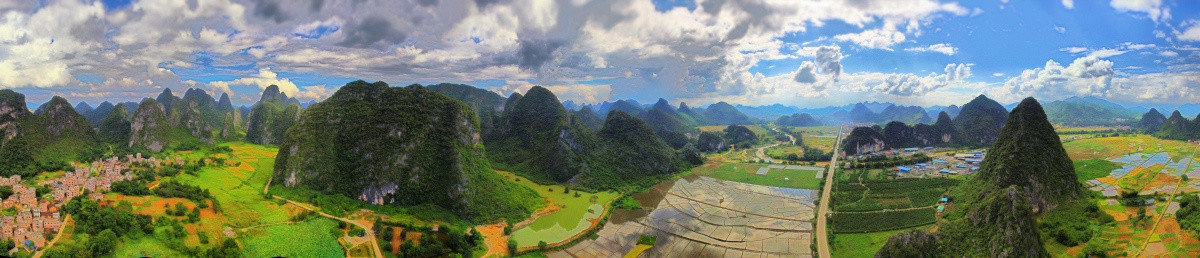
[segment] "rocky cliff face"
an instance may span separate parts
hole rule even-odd
[[[332,194],[341,194],[374,204],[399,205],[435,204],[469,218],[496,216],[483,213],[490,211],[504,213],[522,209],[503,197],[515,190],[506,188],[485,160],[476,119],[469,107],[453,99],[420,87],[392,88],[381,82],[371,83],[356,81],[341,88],[330,98],[314,106],[303,114],[300,120],[284,137],[277,158],[272,182],[287,187],[304,187]]]
[[[168,146],[171,126],[167,119],[166,108],[155,100],[147,98],[140,103],[131,120],[131,134],[129,146],[143,146],[155,152],[161,151]]]
[[[11,90],[0,90],[0,138],[0,145],[14,138],[20,134],[21,128],[19,121],[32,114],[27,108],[24,95],[15,92]]]

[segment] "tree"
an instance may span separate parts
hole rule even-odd
[[[89,248],[94,255],[101,256],[105,255],[112,251],[114,247],[118,244],[118,236],[110,229],[106,229],[94,237],[89,241]]]
[[[547,243],[544,241],[539,241],[538,244],[539,249],[542,250],[546,250],[547,246]]]
[[[510,255],[514,254],[517,252],[518,246],[516,241],[512,239],[509,239],[507,244]]]

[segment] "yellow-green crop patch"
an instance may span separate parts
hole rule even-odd
[[[510,172],[502,171],[496,171],[505,179],[516,183],[534,190],[541,196],[549,200],[554,207],[550,207],[551,212],[542,215],[526,226],[517,229],[512,233],[511,238],[516,241],[519,247],[526,247],[537,246],[540,241],[552,244],[567,241],[592,227],[601,218],[611,202],[620,196],[618,193],[609,191],[596,193],[591,193],[574,190],[565,193],[565,187],[560,185],[540,185]]]

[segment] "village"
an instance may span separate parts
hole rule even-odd
[[[152,167],[156,167],[166,163],[153,157],[145,158],[139,153],[135,155],[127,155],[123,161],[115,157],[97,161],[87,164],[73,163],[74,171],[69,171],[58,177],[46,180],[36,184],[51,190],[46,195],[38,196],[36,187],[28,185],[32,180],[24,179],[19,175],[14,175],[7,178],[0,178],[0,187],[11,187],[13,194],[0,202],[0,210],[8,211],[0,220],[0,239],[11,239],[18,247],[35,250],[46,245],[48,239],[60,231],[64,220],[60,207],[69,200],[86,193],[88,198],[98,201],[103,198],[103,192],[111,189],[113,183],[133,179],[133,173],[128,172],[131,164],[145,164]],[[183,163],[181,157],[167,162]]]

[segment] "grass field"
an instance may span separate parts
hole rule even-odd
[[[1110,175],[1113,170],[1120,168],[1119,165],[1110,161],[1102,159],[1090,159],[1086,160],[1078,160],[1074,161],[1074,165],[1079,182],[1085,182],[1092,179],[1101,178]]]
[[[759,175],[755,173],[759,168],[767,166],[766,164],[738,163],[711,163],[691,169],[693,174],[711,177],[719,179],[746,183],[760,185],[806,189],[818,189],[820,185],[820,179],[816,178],[816,171],[808,170],[788,170],[772,169],[765,175]]]
[[[132,242],[127,239],[117,246],[113,253],[113,257],[180,257],[184,255],[163,245],[153,237],[144,237],[133,241]]]
[[[296,224],[283,224],[251,230],[248,237],[244,239],[244,256],[249,257],[345,257],[342,248],[329,230],[338,224],[331,219],[319,218]]]
[[[540,216],[527,226],[517,229],[512,233],[511,238],[517,242],[519,247],[537,246],[539,241],[544,241],[551,244],[566,241],[584,231],[600,218],[611,202],[621,195],[615,192],[588,193],[574,190],[569,193],[564,193],[564,186],[558,185],[541,185],[507,171],[497,171],[503,178],[534,190],[540,195],[549,200],[554,207],[549,207],[552,212]]]
[[[765,154],[770,157],[785,157],[789,154],[794,154],[798,156],[802,156],[804,152],[801,146],[793,145],[780,145],[774,147],[768,148],[764,150]]]
[[[874,257],[875,253],[885,244],[890,237],[896,234],[913,230],[927,230],[932,226],[920,226],[915,228],[887,231],[866,233],[858,233],[836,234],[830,241],[832,257],[864,257],[862,258]]]

